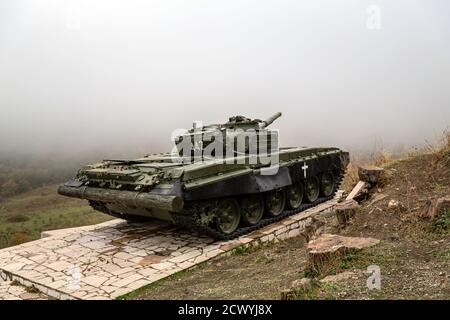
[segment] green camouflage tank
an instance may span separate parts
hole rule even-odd
[[[111,159],[85,166],[78,171],[77,176],[58,188],[59,194],[88,200],[93,208],[110,215],[132,221],[151,218],[169,221],[186,228],[192,229],[217,239],[231,239],[330,199],[334,196],[349,162],[349,154],[337,148],[278,147],[278,130],[271,130],[267,127],[282,114],[278,113],[264,121],[238,116],[231,117],[226,123],[203,126],[198,123],[175,138],[175,147],[170,153],[147,155],[142,158],[130,160]]]

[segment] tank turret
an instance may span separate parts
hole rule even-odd
[[[248,154],[266,154],[278,148],[278,131],[266,128],[282,115],[280,111],[273,115],[265,120],[253,119],[240,115],[230,117],[228,122],[221,124],[214,124],[203,126],[196,125],[185,134],[178,136],[175,140],[178,153],[181,157],[188,158],[194,161],[202,161],[206,158],[216,158],[220,155],[222,157],[236,157]]]
[[[265,120],[255,119],[251,119],[244,116],[239,115],[230,117],[228,122],[224,124],[220,125],[211,125],[216,126],[228,128],[232,128],[253,129],[263,129],[267,127],[271,124],[283,114],[280,112],[278,112],[273,115]]]

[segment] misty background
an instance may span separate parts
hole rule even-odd
[[[402,149],[436,140],[450,123],[450,2],[442,0],[398,0],[394,1],[328,0],[293,1],[283,0],[124,0],[64,1],[0,0],[0,156],[20,155],[11,162],[50,154],[57,159],[96,159],[168,151],[173,146],[169,136],[175,128],[190,128],[195,120],[211,123],[224,122],[232,115],[240,114],[254,118],[266,118],[278,110],[284,115],[273,126],[280,129],[281,144],[292,146],[338,146],[352,151],[365,150],[381,144],[387,148]],[[372,29],[367,19],[373,19],[373,6],[379,9],[378,27]]]

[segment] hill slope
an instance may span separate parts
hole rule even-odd
[[[439,217],[433,220],[424,220],[418,217],[427,200],[450,195],[450,154],[447,150],[436,154],[422,155],[395,162],[386,167],[386,177],[384,184],[375,192],[385,194],[385,198],[375,203],[370,199],[363,201],[361,209],[346,229],[339,230],[334,220],[327,221],[327,231],[352,236],[369,236],[382,240],[379,245],[356,254],[346,256],[335,269],[316,276],[325,280],[323,287],[304,298],[361,299],[384,299],[429,298],[450,299],[450,208],[445,208]],[[206,263],[194,269],[161,281],[137,292],[128,298],[142,299],[279,299],[281,289],[288,287],[292,281],[308,275],[306,246],[301,238],[293,238],[283,242],[256,249],[252,252],[237,252],[232,256]],[[379,265],[381,272],[381,290],[369,290],[366,285],[367,278],[366,269],[369,265]],[[399,201],[400,206],[388,210],[388,204],[391,199]],[[336,276],[324,278],[334,273],[340,273]]]
[[[64,197],[57,194],[56,190],[57,186],[48,186],[35,189],[16,196],[5,199],[0,203],[0,248],[10,246],[37,239],[40,237],[41,231],[73,227],[99,223],[111,219],[111,217],[95,211],[88,205],[86,201]]]

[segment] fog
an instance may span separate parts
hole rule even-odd
[[[103,154],[128,151],[147,153],[169,150],[171,146],[170,135],[174,128],[190,128],[193,121],[224,122],[232,115],[241,114],[248,117],[265,118],[278,111],[284,114],[273,126],[279,129],[282,145],[334,145],[348,149],[370,148],[377,143],[396,148],[435,140],[450,123],[450,2],[433,0],[364,1],[360,0],[299,1],[273,0],[128,0],[42,1],[0,0],[0,153],[29,152],[60,152],[69,157],[88,151],[97,151]]]

